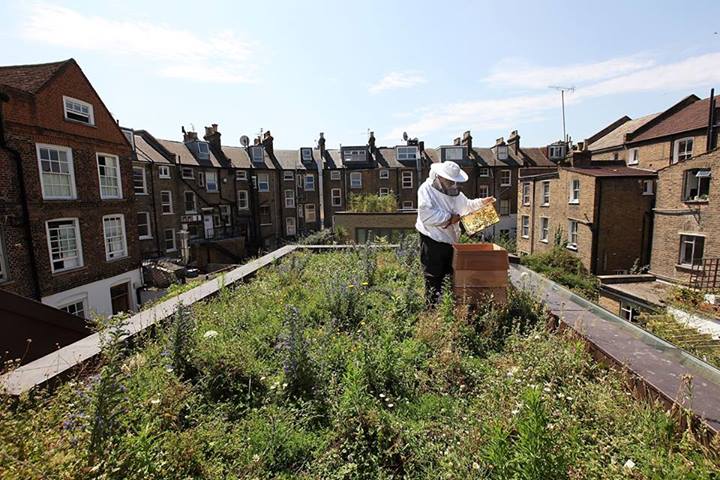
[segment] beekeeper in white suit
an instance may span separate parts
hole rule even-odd
[[[493,197],[469,199],[461,192],[458,184],[468,181],[468,176],[455,162],[448,161],[431,165],[429,177],[418,189],[418,214],[416,226],[421,238],[421,262],[424,268],[426,300],[430,306],[436,305],[442,289],[444,279],[452,273],[453,243],[458,242],[461,232],[459,222],[461,217],[478,210],[485,205],[496,201]]]

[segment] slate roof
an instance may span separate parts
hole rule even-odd
[[[262,165],[254,164],[251,159],[250,155],[245,147],[237,146],[222,146],[222,150],[224,154],[230,161],[232,167],[244,169],[256,169],[260,168],[265,169],[276,169],[276,167],[263,148],[263,156],[264,162]]]
[[[524,153],[527,160],[527,166],[546,167],[557,167],[556,163],[549,159],[546,153],[548,148],[542,147],[530,147],[528,148],[520,147],[520,150]]]
[[[623,166],[618,166],[616,167],[567,167],[563,169],[567,171],[586,175],[596,177],[652,177],[657,176],[656,172],[642,169]]]
[[[58,71],[67,64],[71,62],[75,62],[73,58],[63,61],[50,63],[30,65],[10,66],[0,67],[0,86],[6,86],[32,94],[37,93],[49,80],[53,78]]]
[[[647,130],[639,134],[637,137],[631,138],[631,142],[637,142],[695,130],[699,129],[706,128],[708,124],[708,119],[710,99],[697,100],[652,126]]]
[[[160,145],[176,156],[178,166],[179,165],[209,167],[223,167],[223,166],[214,155],[211,151],[209,155],[209,160],[205,161],[206,160],[201,161],[195,158],[193,154],[183,142],[161,139],[157,139]]]
[[[657,117],[660,113],[660,112],[648,115],[647,115],[624,123],[607,134],[589,145],[588,148],[591,151],[595,151],[622,146],[625,142],[625,135],[633,133],[636,130]]]
[[[166,164],[173,164],[164,155],[157,150],[149,143],[145,139],[142,135],[136,132],[134,136],[137,159],[141,161]]]

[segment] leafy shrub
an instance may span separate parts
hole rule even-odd
[[[370,194],[351,194],[349,202],[349,211],[357,213],[392,213],[398,210],[397,198],[392,193],[388,195]]]
[[[698,308],[701,304],[705,302],[704,294],[700,291],[684,287],[677,287],[672,290],[668,296],[668,301],[673,304],[677,305],[681,307],[685,306],[694,309]]]
[[[600,284],[596,277],[590,274],[584,266],[581,260],[561,246],[555,246],[549,251],[521,257],[521,263],[533,270],[546,276],[551,280],[555,281],[589,299],[594,300],[598,298]]]

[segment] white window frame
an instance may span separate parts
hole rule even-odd
[[[8,264],[5,253],[4,238],[3,232],[0,229],[0,283],[3,283],[9,280],[10,276],[9,275]]]
[[[711,170],[708,168],[697,168],[693,169],[684,170],[683,175],[682,198],[683,202],[692,202],[705,201],[709,198],[711,182]],[[704,181],[707,186],[707,198],[700,200],[700,191]],[[694,197],[688,196],[692,186],[694,186],[697,191]],[[700,171],[708,173],[703,175],[699,175]],[[691,185],[692,182],[695,185]]]
[[[512,171],[508,169],[504,169],[500,171],[500,186],[502,187],[511,186],[512,184]]]
[[[565,154],[565,145],[551,145],[550,147],[549,145],[549,150],[548,154],[550,159],[560,159],[564,158]]]
[[[317,217],[315,209],[315,204],[311,203],[308,203],[304,205],[304,214],[305,222],[308,223],[313,223],[317,221]],[[307,215],[310,213],[312,215]]]
[[[362,187],[362,173],[360,172],[351,172],[350,175],[350,188],[353,189],[361,189]]]
[[[304,190],[307,191],[315,191],[315,179],[314,175],[310,174],[306,174],[304,177]]]
[[[580,179],[572,179],[570,182],[570,188],[569,186],[570,193],[568,203],[571,204],[576,205],[580,203]]]
[[[389,188],[387,187],[380,187],[379,190],[379,195],[381,196],[385,196],[389,195]]]
[[[122,185],[120,163],[119,157],[115,155],[103,153],[96,153],[96,161],[98,170],[98,174],[101,199],[123,199],[122,190]],[[101,174],[100,158],[113,159],[116,163],[117,175],[116,179],[118,183],[112,188],[117,188],[117,195],[111,195],[103,194],[103,184],[102,186],[103,177],[112,178],[111,176]],[[113,168],[105,164],[106,173],[108,168]]]
[[[490,168],[488,167],[479,167],[478,170],[478,176],[483,177],[489,177],[490,175]]]
[[[496,151],[497,156],[498,160],[506,160],[508,157],[508,146],[506,145],[498,145]]]
[[[200,186],[201,188],[205,188],[206,186],[206,179],[205,172],[203,171],[199,171],[198,173],[197,182]]]
[[[549,241],[549,218],[547,217],[540,217],[540,230],[541,234],[540,237],[540,241],[544,243],[548,243]]]
[[[165,250],[166,253],[176,252],[177,250],[176,234],[175,229],[171,228],[169,229],[164,229],[163,234],[163,246]],[[168,249],[167,246],[168,241],[167,232],[172,232],[172,245],[173,245],[171,249]]]
[[[205,172],[205,178],[206,188],[207,192],[219,192],[219,175],[217,170],[210,170]],[[211,185],[214,185],[214,188],[210,188]],[[213,178],[213,180],[210,179]]]
[[[331,205],[334,207],[341,207],[342,205],[342,193],[340,188],[332,188],[331,191]]]
[[[478,188],[479,192],[478,194],[478,198],[486,198],[490,196],[489,193],[489,186],[487,185],[479,185]]]
[[[51,271],[54,274],[77,269],[84,266],[81,236],[78,218],[55,218],[45,222],[47,240]],[[77,253],[75,257],[69,257],[77,259],[77,264],[70,267],[66,267],[58,269],[54,267],[53,255],[50,231],[50,223],[57,222],[66,222],[70,220],[73,224]]]
[[[268,192],[270,191],[270,187],[269,176],[267,173],[259,173],[257,176],[257,186],[258,192]]]
[[[247,171],[245,170],[239,170],[237,171],[236,172],[236,181],[246,181],[247,179]]]
[[[402,171],[401,176],[401,184],[403,189],[413,189],[414,185],[414,179],[413,172],[411,171]]]
[[[94,109],[93,105],[87,102],[67,96],[63,96],[63,103],[64,119],[70,121],[92,126],[95,126]],[[85,121],[68,117],[68,102],[75,102],[79,107],[88,107],[88,121]]]
[[[411,200],[407,200],[402,202],[401,209],[414,209],[413,201]]]
[[[551,185],[550,181],[546,181],[548,180],[542,182],[543,186],[542,187],[542,201],[541,206],[549,206],[550,202],[550,191]]]
[[[135,195],[147,195],[148,193],[147,188],[146,171],[143,166],[133,166],[133,188]],[[135,182],[136,178],[135,173],[139,170],[142,174],[142,191],[138,191]]]
[[[654,181],[652,180],[643,180],[642,182],[643,188],[642,196],[643,195],[647,195],[649,196],[654,195]]]
[[[530,217],[527,215],[521,215],[521,234],[522,238],[529,238],[530,228]]]
[[[173,200],[172,191],[165,190],[160,191],[160,195],[161,211],[162,215],[174,215]],[[169,202],[163,202],[163,194],[168,194]],[[169,211],[165,212],[165,208],[167,206],[169,207]]]
[[[695,250],[697,247],[697,240],[702,238],[703,246],[703,254],[704,256],[705,237],[701,235],[684,234],[680,234],[680,250],[679,255],[678,264],[685,267],[691,267],[694,265],[692,263],[688,264],[683,262],[688,244],[692,244],[690,253],[691,261],[695,258]],[[686,240],[684,238],[692,239],[692,241]],[[700,258],[703,259],[702,255]]]
[[[238,210],[249,210],[249,194],[248,190],[237,190],[237,200]],[[244,202],[244,206],[242,206],[243,204]]]
[[[57,309],[62,310],[72,315],[75,315],[82,318],[87,318],[86,314],[87,312],[87,296],[82,296],[84,297],[77,298],[64,303],[61,305],[57,306]],[[83,315],[79,315],[75,312],[71,312],[68,308],[77,306],[79,304],[83,305],[80,309]]]
[[[397,146],[396,151],[397,161],[416,161],[419,157],[419,151],[417,146]]]
[[[673,154],[672,163],[674,164],[687,159],[692,158],[692,154],[694,146],[694,137],[686,137],[675,140],[673,143]],[[680,147],[681,143],[685,143],[685,148],[683,152],[680,152]],[[689,153],[687,148],[688,142],[690,146]]]
[[[198,153],[198,157],[202,159],[208,159],[210,154],[209,144],[206,142],[202,142],[198,141],[197,143]]]
[[[530,192],[531,188],[531,184],[528,182],[523,182],[522,187],[522,204],[525,206],[529,206],[531,203],[531,196]]]
[[[102,216],[103,230],[103,234],[106,256],[106,261],[114,261],[129,257],[129,254],[127,244],[127,240],[124,217],[124,214],[113,214],[109,215]],[[108,235],[106,221],[113,219],[119,219],[121,234],[122,248],[118,253],[110,252],[109,248]]]
[[[158,178],[163,179],[170,179],[171,177],[171,171],[170,166],[164,165],[162,165],[158,167]]]
[[[197,196],[194,191],[188,190],[183,191],[183,205],[185,214],[197,214]],[[187,209],[188,201],[188,194],[192,195],[193,204],[193,208],[189,210]]]
[[[293,217],[286,217],[286,236],[295,236],[297,233],[296,223],[296,219]]]
[[[255,164],[264,163],[264,156],[263,147],[261,146],[255,146],[251,147],[251,161]]]
[[[579,227],[579,222],[576,220],[568,220],[568,240],[566,245],[568,249],[576,250],[578,249]]]
[[[225,219],[225,221],[221,224],[226,227],[232,226],[232,211],[230,205],[224,204],[219,205],[220,219]]]
[[[190,167],[182,167],[181,170],[181,178],[184,179],[193,179],[195,178],[194,173],[194,169]],[[187,172],[189,172],[189,175],[186,175]]]
[[[36,154],[38,162],[39,173],[41,182],[41,188],[43,199],[48,200],[71,200],[77,198],[77,193],[75,181],[74,164],[72,148],[47,144],[36,144]],[[52,150],[59,152],[64,152],[66,156],[66,160],[68,167],[68,171],[67,175],[69,180],[69,184],[71,192],[68,196],[49,195],[47,192],[48,188],[45,181],[42,166],[42,161],[40,153],[41,149]],[[46,172],[50,175],[56,175],[59,173]],[[58,156],[58,163],[59,161],[59,154]]]
[[[341,180],[341,172],[338,170],[332,170],[330,173],[330,179],[333,181],[337,181]]]
[[[300,156],[301,162],[308,162],[312,161],[312,149],[308,148],[301,148],[300,151]]]
[[[501,216],[504,215],[510,215],[511,211],[511,207],[510,200],[508,199],[500,199],[498,202],[499,209],[499,213]],[[506,205],[506,208],[503,208],[503,205]]]
[[[464,160],[464,147],[454,146],[456,147],[446,147],[444,154],[444,161],[460,161]]]
[[[283,180],[286,181],[293,181],[294,179],[294,172],[291,170],[285,170],[283,173]]]
[[[140,223],[139,218],[137,223],[138,227],[139,240],[144,240],[153,238],[151,226],[151,221],[150,212],[146,211],[137,211],[138,218],[140,215],[144,215],[147,223]],[[140,225],[147,225],[147,235],[140,235]]]
[[[287,189],[285,190],[284,191],[284,200],[285,208],[295,208],[295,191],[292,189]]]
[[[380,169],[379,172],[379,179],[383,180],[385,179],[389,179],[389,169]]]
[[[628,150],[628,157],[627,164],[630,165],[638,165],[639,163],[639,148],[632,148]]]

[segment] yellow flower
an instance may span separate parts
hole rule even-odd
[[[362,282],[361,285],[363,286],[367,286],[370,284],[367,282]]]
[[[354,285],[353,284],[349,284],[348,287],[349,288],[354,288]]]

